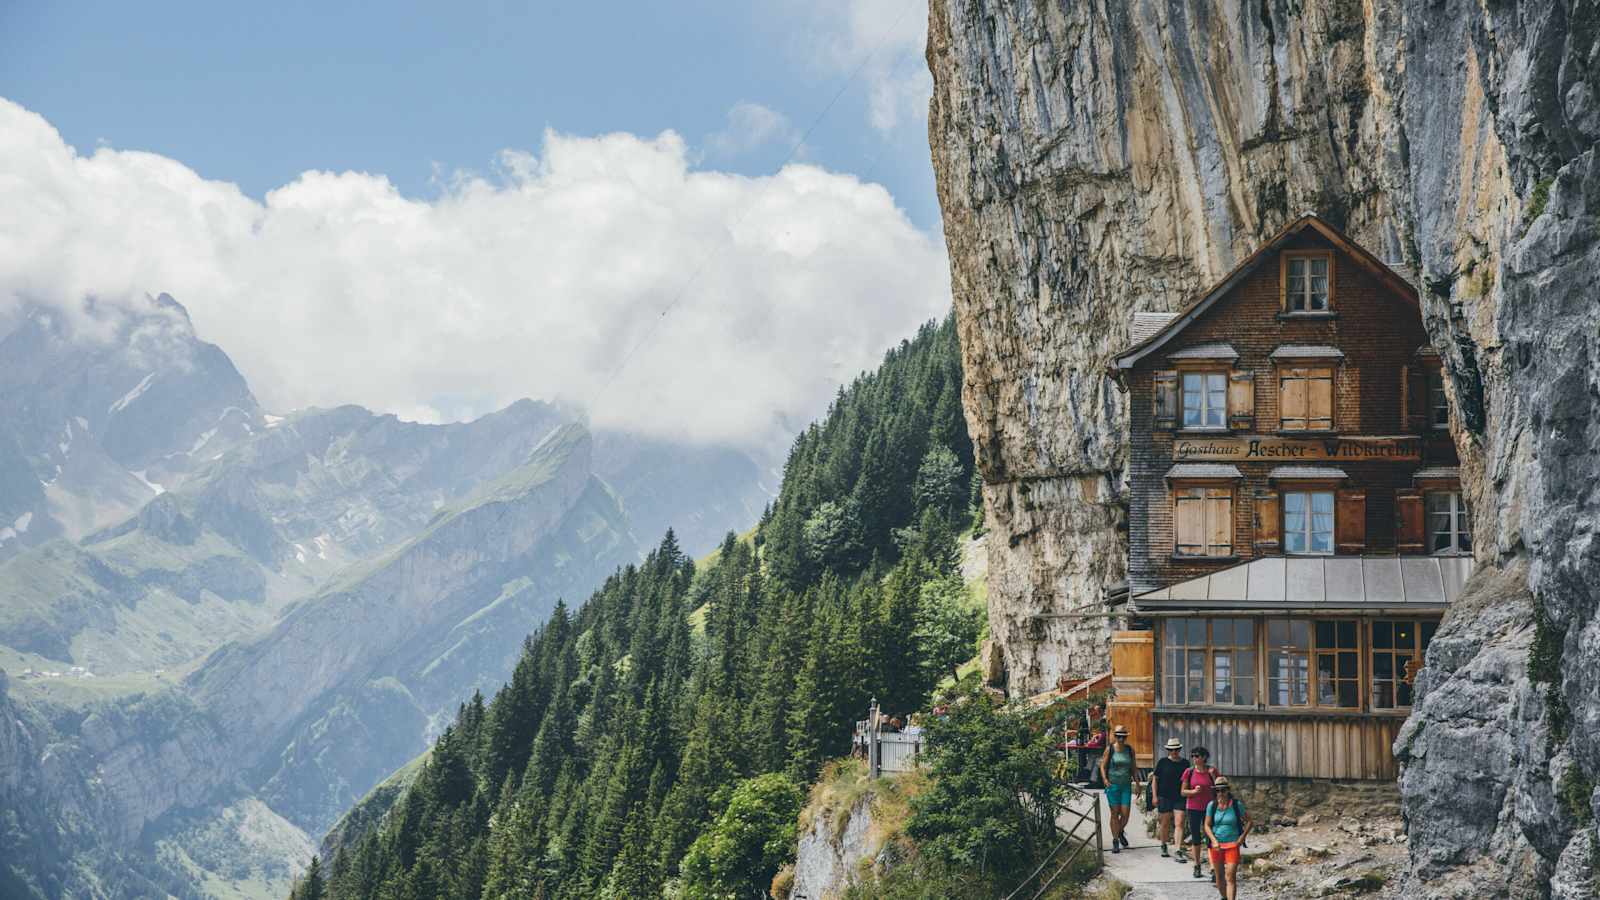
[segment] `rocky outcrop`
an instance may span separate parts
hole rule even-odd
[[[872,802],[867,798],[856,804],[843,819],[842,826],[826,816],[817,816],[799,837],[792,886],[788,896],[792,898],[815,898],[823,900],[840,897],[857,879],[864,865],[868,866],[882,847],[872,840]]]
[[[1016,688],[1035,690],[1065,672],[1087,675],[1103,649],[1104,619],[1048,617],[1098,609],[1103,585],[1121,577],[1119,500],[1124,405],[1103,373],[1135,310],[1174,310],[1301,211],[1316,210],[1373,251],[1417,274],[1427,329],[1443,357],[1479,557],[1475,597],[1449,615],[1429,657],[1419,704],[1398,747],[1412,837],[1411,886],[1427,896],[1578,896],[1591,885],[1600,770],[1600,541],[1600,307],[1593,286],[1600,250],[1600,5],[1537,0],[1516,4],[1211,2],[1042,4],[933,0],[927,56],[936,81],[929,126],[963,348],[966,404],[992,528],[990,613]],[[1473,781],[1465,803],[1435,803],[1459,790],[1465,775]]]

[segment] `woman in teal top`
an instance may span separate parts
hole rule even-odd
[[[1120,853],[1120,849],[1130,845],[1123,831],[1130,817],[1130,811],[1134,787],[1138,782],[1135,750],[1127,740],[1128,730],[1123,726],[1118,726],[1114,732],[1114,740],[1106,749],[1100,763],[1101,775],[1106,786],[1104,792],[1110,812],[1113,853]]]
[[[1240,847],[1252,826],[1242,801],[1233,798],[1228,780],[1221,775],[1214,782],[1215,798],[1206,808],[1204,822],[1205,833],[1210,842],[1210,856],[1219,894],[1227,900],[1237,900],[1237,869],[1240,862]]]

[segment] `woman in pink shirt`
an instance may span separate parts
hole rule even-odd
[[[1193,878],[1203,878],[1204,845],[1206,841],[1204,823],[1206,807],[1213,801],[1215,780],[1222,774],[1216,768],[1209,765],[1209,751],[1204,747],[1196,747],[1192,753],[1192,765],[1183,775],[1180,786],[1180,792],[1186,799],[1186,813],[1194,861]]]

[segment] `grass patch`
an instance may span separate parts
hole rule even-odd
[[[1540,217],[1547,207],[1551,188],[1553,184],[1554,177],[1543,179],[1536,183],[1530,195],[1524,221],[1522,232],[1525,235],[1533,223]]]

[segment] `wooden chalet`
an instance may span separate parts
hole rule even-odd
[[[1178,314],[1136,313],[1132,345],[1115,358],[1115,375],[1130,399],[1129,620],[1134,631],[1118,633],[1113,646],[1114,720],[1127,723],[1145,760],[1170,737],[1211,748],[1213,762],[1230,776],[1393,779],[1398,771],[1390,747],[1412,704],[1412,680],[1440,619],[1472,571],[1471,541],[1437,355],[1429,346],[1413,285],[1315,214],[1296,220]]]

